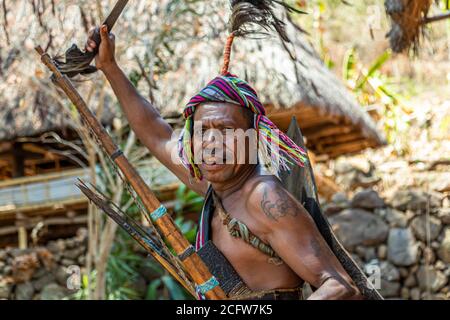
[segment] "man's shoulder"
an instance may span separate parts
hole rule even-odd
[[[276,190],[285,190],[281,183],[279,179],[275,176],[271,175],[265,175],[261,174],[251,177],[245,184],[243,190],[243,194],[247,195],[247,201],[251,202],[258,199],[262,197],[265,192],[272,192]]]
[[[287,197],[288,192],[277,177],[268,175],[261,175],[253,177],[247,182],[242,193],[245,197],[247,211],[256,219],[263,223],[269,223],[271,218],[270,212],[268,210],[268,203],[271,202],[280,195],[286,195]]]
[[[247,187],[248,188],[244,194],[246,197],[246,208],[250,215],[257,221],[272,229],[279,225],[304,223],[306,219],[310,218],[303,206],[282,184],[280,180],[274,176],[262,176],[254,178]]]

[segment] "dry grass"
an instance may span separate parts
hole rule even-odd
[[[431,0],[387,0],[385,3],[386,10],[391,19],[392,23],[391,29],[387,35],[389,37],[391,48],[396,52],[404,52],[413,49],[414,53],[418,53],[420,40],[423,35],[423,29],[425,25],[423,22],[424,17],[426,17],[433,1]]]

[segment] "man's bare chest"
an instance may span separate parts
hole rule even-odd
[[[223,223],[218,214],[214,214],[211,223],[211,227],[212,235],[211,239],[216,246],[224,255],[248,286],[253,289],[270,289],[279,287],[294,286],[299,283],[299,279],[285,263],[277,265],[269,262],[269,256],[263,253],[239,238],[233,237]]]

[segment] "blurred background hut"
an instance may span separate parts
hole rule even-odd
[[[50,81],[38,82],[48,76],[40,68],[38,59],[29,51],[38,39],[46,39],[48,52],[56,54],[69,45],[69,41],[63,42],[62,36],[52,36],[60,31],[49,27],[58,18],[65,24],[69,13],[78,17],[73,26],[81,25],[85,31],[94,25],[96,18],[87,16],[89,6],[68,6],[53,4],[49,7],[22,5],[12,7],[6,2],[7,16],[20,9],[33,13],[27,23],[36,24],[39,32],[32,36],[25,34],[25,26],[10,24],[8,29],[15,32],[7,37],[12,46],[6,48],[1,74],[4,80],[1,90],[3,124],[0,129],[1,154],[0,163],[0,178],[5,181],[0,184],[0,213],[5,225],[12,223],[12,217],[34,216],[41,217],[50,210],[55,220],[63,211],[66,216],[78,211],[85,211],[87,204],[73,185],[74,179],[88,175],[87,169],[78,170],[88,164],[81,156],[82,148],[80,133],[61,94],[53,89]],[[237,40],[231,70],[254,85],[266,106],[270,117],[282,130],[286,130],[293,115],[297,118],[307,140],[307,146],[317,161],[324,161],[344,154],[355,153],[370,147],[379,147],[385,143],[385,139],[368,113],[361,107],[339,79],[326,67],[297,25],[290,19],[285,19],[292,42],[286,47],[275,37],[259,40]],[[225,17],[216,12],[225,12],[222,2],[203,9],[205,14],[184,18],[179,23],[167,24],[171,16],[177,14],[176,10],[167,14],[171,1],[143,7],[150,10],[148,15],[140,15],[141,6],[131,4],[124,17],[116,28],[119,57],[125,69],[129,69],[132,80],[140,79],[141,91],[160,108],[161,113],[176,127],[182,125],[181,110],[190,97],[218,72],[223,48],[223,35],[226,28]],[[80,90],[84,92],[88,101],[95,101],[96,114],[106,126],[111,126],[116,115],[120,119],[113,95],[103,84],[100,90],[91,85],[100,82],[100,74],[85,82],[79,83]],[[138,30],[150,17],[159,23],[148,33]],[[191,19],[195,20],[192,29],[187,31],[190,37],[174,40],[185,32],[180,29]],[[320,190],[329,195],[338,189],[329,180]],[[143,41],[151,41],[155,56],[141,48]],[[132,24],[128,24],[127,16],[141,17]],[[5,235],[20,228],[15,226],[3,231]],[[77,219],[65,217],[81,223],[86,221],[85,217]],[[167,61],[157,54],[171,54]],[[159,17],[165,16],[160,20],[152,17],[151,11]],[[29,225],[36,225],[36,219],[27,221]],[[79,39],[83,39],[83,31],[77,33]],[[212,20],[220,20],[211,28]],[[19,48],[23,43],[27,44],[25,50]],[[106,6],[101,8],[104,14],[108,11]],[[131,33],[133,38],[122,36]],[[192,7],[197,10],[202,6]]]
[[[79,130],[54,92],[46,92],[27,78],[18,78],[14,69],[15,59],[10,54],[8,64],[3,66],[2,74],[4,82],[1,86],[0,103],[0,117],[2,121],[0,128],[0,245],[16,244],[23,248],[27,247],[29,236],[37,225],[44,229],[38,232],[43,235],[42,241],[75,234],[76,230],[87,223],[87,201],[74,184],[78,178],[90,180],[88,161],[84,158]],[[98,110],[97,114],[105,125],[111,125],[114,116],[108,103],[103,103],[104,110]],[[19,81],[20,85],[9,86],[10,81]]]

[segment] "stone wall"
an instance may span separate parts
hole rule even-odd
[[[400,189],[392,194],[388,199],[381,198],[377,192],[369,188],[358,192],[349,200],[344,193],[337,193],[325,207],[325,211],[338,237],[360,266],[369,274],[374,270],[373,266],[377,266],[381,276],[380,287],[380,293],[386,298],[413,299],[450,299],[450,208],[442,204],[446,198],[444,194],[436,192],[427,192],[417,188]]]
[[[0,299],[28,300],[32,299],[37,300],[57,300],[62,299],[75,292],[69,290],[68,279],[71,275],[69,266],[84,266],[87,244],[87,233],[86,229],[80,229],[75,237],[67,239],[61,239],[49,242],[46,246],[39,247],[22,250],[15,248],[0,249]]]

